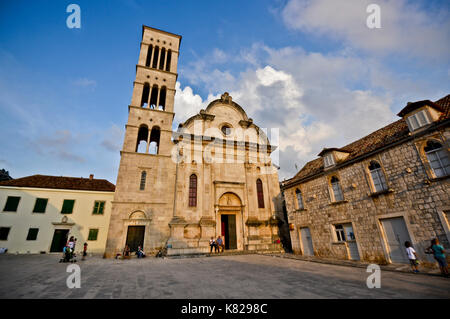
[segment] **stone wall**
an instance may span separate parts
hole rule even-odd
[[[290,187],[284,190],[289,222],[295,227],[291,232],[292,245],[295,253],[302,254],[299,232],[301,227],[309,227],[311,234],[315,255],[349,260],[349,248],[347,243],[337,243],[335,232],[333,225],[351,223],[356,239],[361,260],[380,263],[390,262],[386,241],[380,219],[395,217],[403,217],[414,247],[423,261],[433,262],[429,255],[425,255],[424,251],[429,245],[431,239],[437,237],[445,247],[449,247],[448,221],[444,213],[450,209],[450,197],[448,178],[434,178],[422,151],[424,142],[432,138],[441,142],[448,152],[448,144],[449,128],[417,138],[387,149],[355,163],[336,169],[331,169],[312,179]],[[389,190],[375,195],[367,166],[374,159],[381,164]],[[330,195],[329,178],[333,175],[339,177],[345,201],[331,202]],[[302,191],[304,203],[304,210],[298,210],[295,191],[298,187]]]

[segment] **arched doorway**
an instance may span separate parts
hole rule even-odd
[[[242,244],[239,235],[241,232],[241,225],[240,221],[241,211],[242,206],[240,198],[236,194],[229,192],[222,194],[219,200],[218,215],[218,219],[219,233],[223,238],[225,246],[225,249],[242,249]]]
[[[146,214],[141,211],[134,211],[129,217],[129,222],[127,226],[126,244],[130,248],[130,252],[136,252],[139,246],[144,250],[144,240],[146,227],[144,223],[143,223],[147,218]]]

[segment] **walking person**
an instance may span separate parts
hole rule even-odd
[[[213,249],[216,249],[216,240],[215,242],[214,237],[211,237],[209,244],[210,244],[210,253],[214,252],[213,251]]]
[[[442,245],[440,245],[439,240],[436,238],[431,241],[431,246],[427,249],[432,251],[435,259],[438,262],[442,275],[447,276],[449,275],[447,265],[446,257],[444,253],[444,249]]]
[[[87,255],[87,246],[89,245],[85,242],[83,246],[83,249],[82,260],[85,260],[85,258]]]
[[[406,252],[411,265],[412,270],[414,273],[418,273],[419,272],[418,267],[418,260],[416,252],[412,246],[411,242],[407,241],[404,244],[406,248]]]

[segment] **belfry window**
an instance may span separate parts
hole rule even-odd
[[[258,208],[264,208],[264,201],[263,186],[262,182],[259,178],[256,183],[257,190]]]
[[[159,48],[157,45],[154,50],[153,60],[152,67],[156,69],[158,65],[159,49]]]
[[[151,95],[149,104],[150,108],[155,109],[157,109],[156,108],[158,101],[158,87],[157,85],[153,85],[151,92]]]
[[[164,70],[164,64],[165,60],[166,52],[165,48],[163,48],[161,49],[161,53],[159,67],[160,70]]]
[[[171,56],[172,52],[170,49],[169,49],[167,53],[166,64],[165,70],[168,71],[170,71]]]
[[[156,126],[152,128],[150,136],[149,153],[154,155],[158,154],[159,150],[160,136],[160,128]]]
[[[165,110],[166,100],[166,95],[167,90],[165,86],[163,86],[160,91],[159,98],[158,109],[161,110]]]
[[[197,176],[194,174],[193,173],[190,177],[189,182],[189,207],[196,207],[197,205]]]
[[[145,83],[143,88],[143,92],[141,102],[141,107],[147,107],[149,99],[150,90],[150,86],[149,83]]]
[[[433,173],[437,177],[441,177],[445,176],[450,175],[450,161],[448,156],[445,150],[440,143],[433,141],[428,141],[424,149],[425,152]]]
[[[152,55],[153,50],[153,46],[151,45],[149,45],[147,53],[146,61],[145,66],[150,67]]]
[[[376,192],[387,190],[387,185],[384,174],[381,167],[379,163],[375,161],[371,161],[373,162],[370,162],[369,169],[371,176],[374,188]]]
[[[147,151],[148,131],[148,127],[145,125],[141,125],[141,127],[139,128],[136,147],[136,152],[139,153],[146,153]]]

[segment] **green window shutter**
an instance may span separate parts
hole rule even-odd
[[[99,202],[97,201],[95,201],[93,210],[92,214],[97,214],[98,212]]]
[[[4,211],[11,212],[16,212],[17,210],[20,199],[20,197],[10,196],[8,196],[4,209]]]
[[[46,208],[48,201],[48,199],[38,198],[37,197],[33,211],[33,213],[45,213]]]
[[[98,213],[101,214],[103,214],[104,210],[104,206],[105,202],[100,202],[99,211]]]
[[[75,200],[64,200],[61,212],[63,214],[70,214],[74,211],[73,210]]]
[[[38,233],[39,229],[37,228],[30,228],[26,239],[27,241],[30,240],[36,240],[37,238]]]
[[[89,232],[88,239],[89,241],[93,241],[97,240],[98,233],[98,229],[90,229]]]
[[[95,203],[93,213],[94,214],[102,215],[103,214],[104,206],[105,202],[101,201],[95,201]]]

